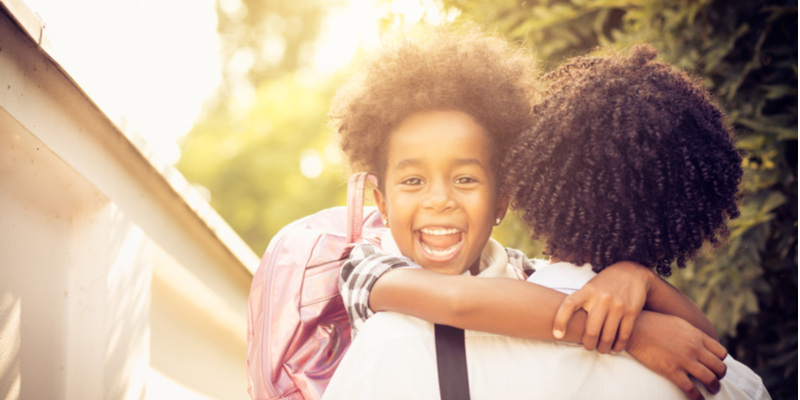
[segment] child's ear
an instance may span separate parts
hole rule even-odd
[[[385,198],[382,192],[377,188],[377,187],[373,189],[373,196],[375,200],[377,206],[382,216],[385,217],[387,216],[386,211],[386,205]]]
[[[502,221],[506,214],[510,203],[510,197],[506,195],[503,195],[498,198],[496,209],[496,213],[495,216],[497,221]]]

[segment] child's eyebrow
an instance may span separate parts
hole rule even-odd
[[[395,169],[398,170],[404,169],[404,168],[413,166],[417,166],[421,164],[421,160],[418,158],[408,158],[400,161],[396,164]]]
[[[482,168],[486,168],[485,167],[481,161],[475,158],[460,158],[455,161],[456,166],[472,165],[476,165]]]
[[[422,163],[421,159],[417,158],[407,158],[409,159],[404,159],[398,162],[395,167],[396,170],[400,170],[406,168],[406,167],[417,166]],[[460,158],[455,160],[455,166],[476,165],[481,168],[486,168],[481,161],[475,158]]]

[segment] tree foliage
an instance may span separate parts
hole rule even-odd
[[[246,114],[233,120],[224,112],[213,113],[193,129],[183,146],[184,152],[178,166],[191,182],[199,182],[211,191],[211,205],[257,253],[262,253],[273,235],[288,223],[322,209],[344,204],[346,188],[337,152],[329,142],[326,120],[329,99],[333,96],[336,80],[310,86],[300,85],[293,75],[286,75],[281,79],[264,81],[257,88],[256,101]],[[301,168],[305,163],[306,175]]]
[[[285,72],[292,72],[306,65],[313,54],[314,43],[318,37],[323,18],[328,10],[343,1],[331,0],[322,2],[314,0],[219,0],[217,4],[218,26],[222,47],[222,59],[226,62],[223,72],[231,85],[231,80],[243,77],[256,84],[266,80],[278,78]]]
[[[346,187],[338,158],[328,140],[327,115],[329,102],[342,79],[342,75],[320,76],[307,72],[325,13],[343,2],[336,0],[322,2],[310,0],[220,0],[217,5],[218,29],[221,38],[224,82],[216,99],[208,104],[204,116],[184,139],[181,158],[177,166],[188,180],[208,189],[211,204],[257,254],[262,253],[275,233],[290,222],[319,210],[344,203]],[[305,163],[306,175],[300,168]]]
[[[597,46],[629,46],[634,43],[649,42],[661,50],[661,59],[701,77],[726,111],[737,132],[736,144],[744,156],[745,179],[741,187],[741,218],[729,222],[730,238],[721,248],[705,248],[699,258],[674,274],[670,281],[692,298],[706,313],[720,332],[732,354],[755,369],[763,378],[774,398],[797,398],[797,9],[796,2],[771,0],[747,2],[668,0],[656,1],[633,0],[511,1],[489,3],[473,0],[453,0],[445,3],[462,11],[462,16],[532,47],[551,69],[568,57],[588,52]],[[526,230],[517,222],[509,222],[498,235],[510,239],[524,235]],[[536,251],[542,247],[537,243],[515,243],[521,247]]]

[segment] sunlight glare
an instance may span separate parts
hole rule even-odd
[[[46,25],[45,31],[52,45],[52,55],[86,92],[115,122],[124,120],[147,141],[160,161],[169,164],[177,162],[181,152],[175,140],[187,133],[201,114],[203,103],[213,96],[221,81],[220,61],[218,56],[219,42],[216,26],[215,0],[143,0],[136,2],[117,0],[24,0],[31,10],[39,14]],[[236,0],[223,0],[229,4],[240,2]]]
[[[420,0],[393,0],[391,3],[390,9],[393,14],[402,15],[403,23],[410,24],[415,24],[421,20],[425,13],[425,7]]]
[[[401,17],[394,20],[396,28],[405,25],[413,25],[423,21],[430,25],[441,25],[448,22],[452,22],[460,13],[458,9],[452,8],[448,11],[441,0],[393,0],[389,8],[391,13]]]
[[[228,105],[228,109],[236,116],[242,114],[246,114],[255,102],[257,98],[257,94],[255,89],[248,79],[240,79],[239,80],[233,81],[231,93],[232,100]]]
[[[227,65],[227,71],[233,75],[240,78],[246,76],[254,64],[255,60],[255,56],[252,50],[248,47],[243,47],[236,51]]]
[[[309,179],[313,179],[319,176],[322,172],[323,168],[323,164],[319,152],[313,149],[309,149],[304,151],[301,155],[300,168],[301,166],[301,173]]]
[[[235,21],[239,21],[243,20],[246,16],[248,11],[246,6],[239,0],[220,0],[219,5],[223,12],[225,12],[231,20]]]
[[[266,60],[273,65],[279,64],[283,58],[286,47],[286,41],[282,36],[275,34],[277,35],[271,35],[265,39],[262,49],[262,52]]]
[[[349,63],[360,46],[364,48],[376,47],[379,42],[379,20],[380,16],[373,0],[351,0],[346,8],[332,11],[325,20],[320,38],[315,45],[316,52],[314,56],[313,63],[315,70],[322,73],[331,73],[343,67]]]

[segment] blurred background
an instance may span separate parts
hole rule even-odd
[[[25,0],[44,22],[58,59],[107,113],[118,113],[146,139],[164,162],[175,165],[258,255],[263,254],[272,236],[282,227],[296,219],[345,202],[346,174],[339,152],[331,143],[327,115],[330,99],[363,54],[380,45],[381,32],[415,24],[436,24],[467,20],[533,49],[547,71],[598,46],[624,46],[647,41],[660,49],[660,59],[703,78],[736,128],[737,144],[745,156],[740,218],[730,222],[730,240],[718,249],[704,249],[700,258],[669,278],[709,315],[730,353],[760,374],[774,399],[797,398],[797,31],[797,2],[772,0],[731,2],[718,0],[499,0],[490,2],[473,0],[149,0],[134,2],[92,0],[71,1]],[[543,246],[531,240],[517,218],[509,218],[494,232],[498,241],[537,256]]]

